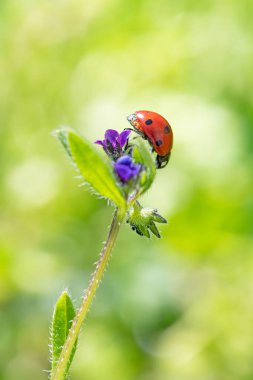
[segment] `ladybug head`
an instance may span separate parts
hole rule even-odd
[[[135,130],[140,131],[142,128],[137,116],[136,117],[136,113],[132,113],[134,114],[130,114],[127,118],[127,119],[134,128]]]

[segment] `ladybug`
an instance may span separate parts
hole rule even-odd
[[[173,134],[171,126],[165,118],[159,114],[155,112],[142,110],[143,111],[137,111],[127,117],[127,119],[133,127],[135,132],[142,136],[145,139],[147,139],[152,147],[152,150],[157,153],[156,164],[157,162],[157,168],[164,168],[167,164],[169,160],[172,148],[173,142]]]

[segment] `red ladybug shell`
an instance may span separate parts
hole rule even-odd
[[[173,142],[173,134],[171,126],[165,118],[159,114],[151,111],[141,110],[143,111],[137,111],[129,116],[128,120],[137,132],[141,134],[148,139],[150,143],[159,156],[165,156],[169,154],[172,148]]]

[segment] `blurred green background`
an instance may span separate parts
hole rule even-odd
[[[114,128],[121,130],[128,126],[126,116],[138,109],[149,109],[165,115],[173,127],[175,138],[174,150],[169,165],[158,173],[156,182],[141,202],[144,206],[156,208],[169,220],[168,225],[161,227],[163,238],[149,240],[139,237],[124,224],[103,283],[99,290],[82,333],[72,371],[72,380],[247,380],[253,378],[253,177],[253,80],[252,1],[220,0],[169,0],[92,0],[0,0],[0,98],[1,138],[0,161],[1,184],[0,255],[0,380],[41,380],[47,378],[49,336],[48,331],[54,303],[64,288],[68,287],[77,307],[107,233],[113,210],[104,201],[96,199],[81,186],[60,145],[49,133],[60,125],[70,125],[92,141],[102,137],[105,129]]]

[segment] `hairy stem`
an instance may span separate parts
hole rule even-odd
[[[117,237],[119,230],[121,224],[124,218],[125,214],[125,210],[123,211],[116,209],[113,218],[108,237],[106,241],[102,250],[94,272],[91,277],[88,287],[85,292],[82,301],[81,305],[73,322],[64,345],[62,349],[58,364],[52,372],[51,376],[51,380],[61,380],[65,379],[67,366],[69,361],[72,350],[79,333],[82,324],[86,316],[94,296],[101,280],[103,276],[105,269],[110,257],[111,252]]]

